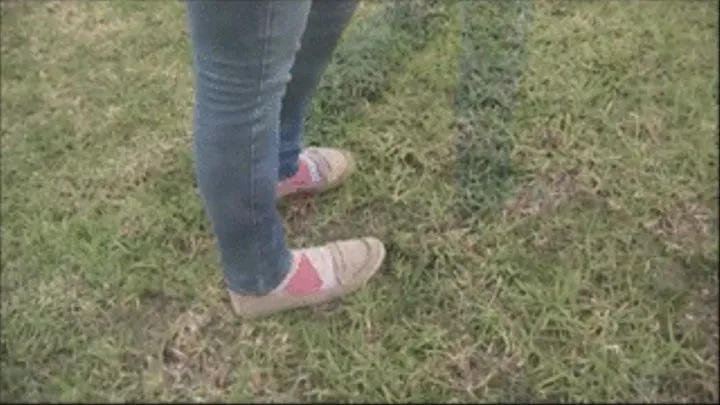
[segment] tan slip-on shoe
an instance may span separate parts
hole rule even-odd
[[[301,193],[315,194],[327,191],[340,185],[354,172],[356,165],[351,153],[344,150],[332,148],[311,147],[303,150],[300,155],[298,172],[295,176],[279,182],[277,186],[277,197],[281,198],[292,194]]]
[[[261,296],[243,295],[229,291],[233,309],[239,315],[245,318],[256,318],[296,308],[312,306],[328,302],[357,291],[378,271],[382,264],[386,254],[385,248],[382,242],[376,238],[368,237],[367,238],[339,241],[322,246],[292,251],[294,258],[300,258],[301,262],[310,263],[307,258],[317,263],[321,262],[322,272],[319,265],[308,268],[318,273],[312,275],[319,283],[321,278],[317,275],[324,272],[326,280],[322,282],[320,287],[312,291],[300,291],[288,285],[266,295]]]

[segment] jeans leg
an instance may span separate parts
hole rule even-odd
[[[297,54],[291,73],[291,80],[287,87],[287,91],[283,100],[280,121],[280,159],[279,180],[283,180],[294,175],[298,169],[298,159],[302,146],[302,139],[303,126],[310,98],[314,92],[343,32],[357,7],[358,0],[313,0],[309,15],[306,29],[301,41],[301,47]]]
[[[204,205],[217,237],[227,285],[233,292],[244,294],[266,294],[277,286],[287,273],[291,262],[291,255],[285,244],[284,231],[276,209],[276,191],[279,143],[279,116],[293,61],[306,25],[311,3],[307,0],[267,1],[201,1],[188,1],[188,18],[193,48],[193,60],[195,87],[194,134],[195,170]]]

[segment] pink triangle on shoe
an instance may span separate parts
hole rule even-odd
[[[299,158],[298,170],[295,175],[278,183],[278,191],[280,195],[290,194],[300,190],[314,187],[316,182],[314,181],[311,169],[308,166],[308,164],[305,159]]]
[[[290,294],[307,294],[319,291],[323,285],[323,281],[311,263],[304,254],[300,254],[294,273],[286,286],[284,290]]]

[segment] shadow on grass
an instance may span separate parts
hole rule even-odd
[[[513,170],[510,163],[510,155],[513,145],[513,128],[512,123],[516,89],[524,59],[525,30],[529,24],[533,3],[524,1],[484,2],[461,2],[463,18],[463,51],[461,55],[459,84],[456,96],[458,142],[458,172],[462,198],[459,213],[462,218],[473,217],[482,217],[494,211],[513,189]]]

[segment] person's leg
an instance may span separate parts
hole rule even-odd
[[[301,169],[299,157],[302,150],[302,138],[304,123],[311,98],[316,89],[338,43],[341,36],[357,8],[358,0],[329,1],[323,0],[314,0],[311,7],[306,28],[301,40],[301,45],[291,71],[291,80],[288,84],[286,93],[283,99],[280,120],[280,155],[279,180],[283,181],[292,177]],[[343,156],[337,151],[313,148],[309,154],[311,166],[317,160],[321,166],[315,171],[324,172],[324,183],[337,183],[339,179],[328,178],[347,174],[351,168],[345,160],[351,159],[349,155]],[[289,193],[291,190],[279,190],[281,195]]]
[[[379,269],[385,255],[384,245],[373,237],[331,243],[320,247],[290,251],[286,248],[282,226],[275,207],[279,165],[279,127],[281,106],[293,61],[310,7],[308,0],[220,1],[199,0],[188,5],[196,89],[196,102],[194,114],[194,143],[197,177],[205,207],[219,242],[226,280],[233,307],[238,314],[250,317],[265,315],[287,309],[325,302],[357,290]]]
[[[270,292],[283,280],[291,264],[291,255],[285,244],[283,228],[276,209],[279,116],[294,57],[304,30],[311,4],[310,0],[266,1],[215,1],[202,0],[188,2],[188,15],[193,51],[194,77],[196,87],[194,117],[194,143],[197,179],[206,210],[218,240],[227,286],[236,293],[263,294]]]

